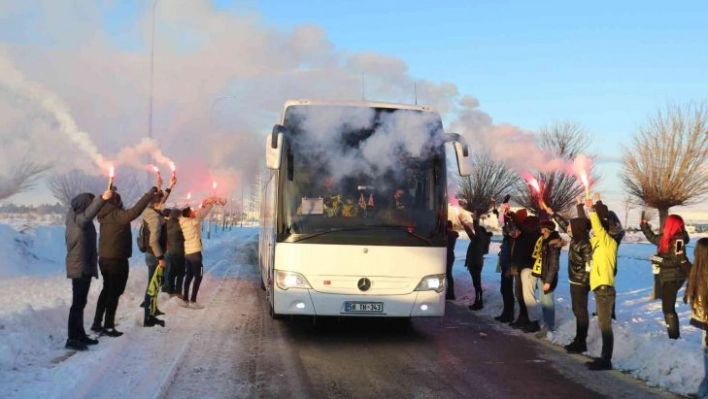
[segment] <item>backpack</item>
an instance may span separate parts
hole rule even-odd
[[[150,232],[146,221],[143,220],[136,239],[138,248],[141,252],[145,253],[148,249],[150,237]]]

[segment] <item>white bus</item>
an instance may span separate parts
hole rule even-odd
[[[280,121],[266,139],[266,162],[269,172],[263,194],[259,248],[259,260],[262,282],[273,319],[288,315],[335,316],[416,317],[443,316],[445,308],[446,268],[446,224],[448,212],[446,142],[452,142],[460,175],[468,176],[471,167],[467,145],[459,134],[444,133],[440,115],[429,107],[371,102],[345,102],[293,100],[285,102]]]

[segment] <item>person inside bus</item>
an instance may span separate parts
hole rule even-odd
[[[342,208],[342,196],[340,192],[336,190],[334,178],[328,174],[324,180],[324,187],[323,191],[320,195],[321,198],[323,198],[324,210],[325,216],[330,217],[339,216],[341,212]]]
[[[395,190],[392,198],[391,205],[392,208],[400,210],[404,210],[408,208],[410,203],[408,196],[405,195],[405,189],[399,188]]]

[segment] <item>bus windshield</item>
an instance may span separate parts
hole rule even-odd
[[[347,243],[373,245],[444,246],[446,191],[446,169],[443,143],[441,139],[442,127],[438,114],[414,110],[325,105],[297,105],[286,108],[284,128],[288,131],[287,146],[279,180],[282,207],[280,213],[278,228],[278,240],[288,242],[317,243]]]

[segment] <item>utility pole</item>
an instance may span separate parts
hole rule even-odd
[[[241,204],[241,228],[243,228],[243,223],[245,206],[244,199],[244,186],[242,181]]]
[[[155,25],[156,5],[157,7],[158,0],[154,0],[152,10],[151,37],[150,62],[149,89],[149,105],[148,128],[148,138],[153,139],[153,109],[154,63],[154,47]],[[148,183],[153,176],[149,170],[147,173],[148,179]],[[147,163],[150,164],[150,155],[147,155],[148,159]],[[161,190],[161,187],[157,188]]]

